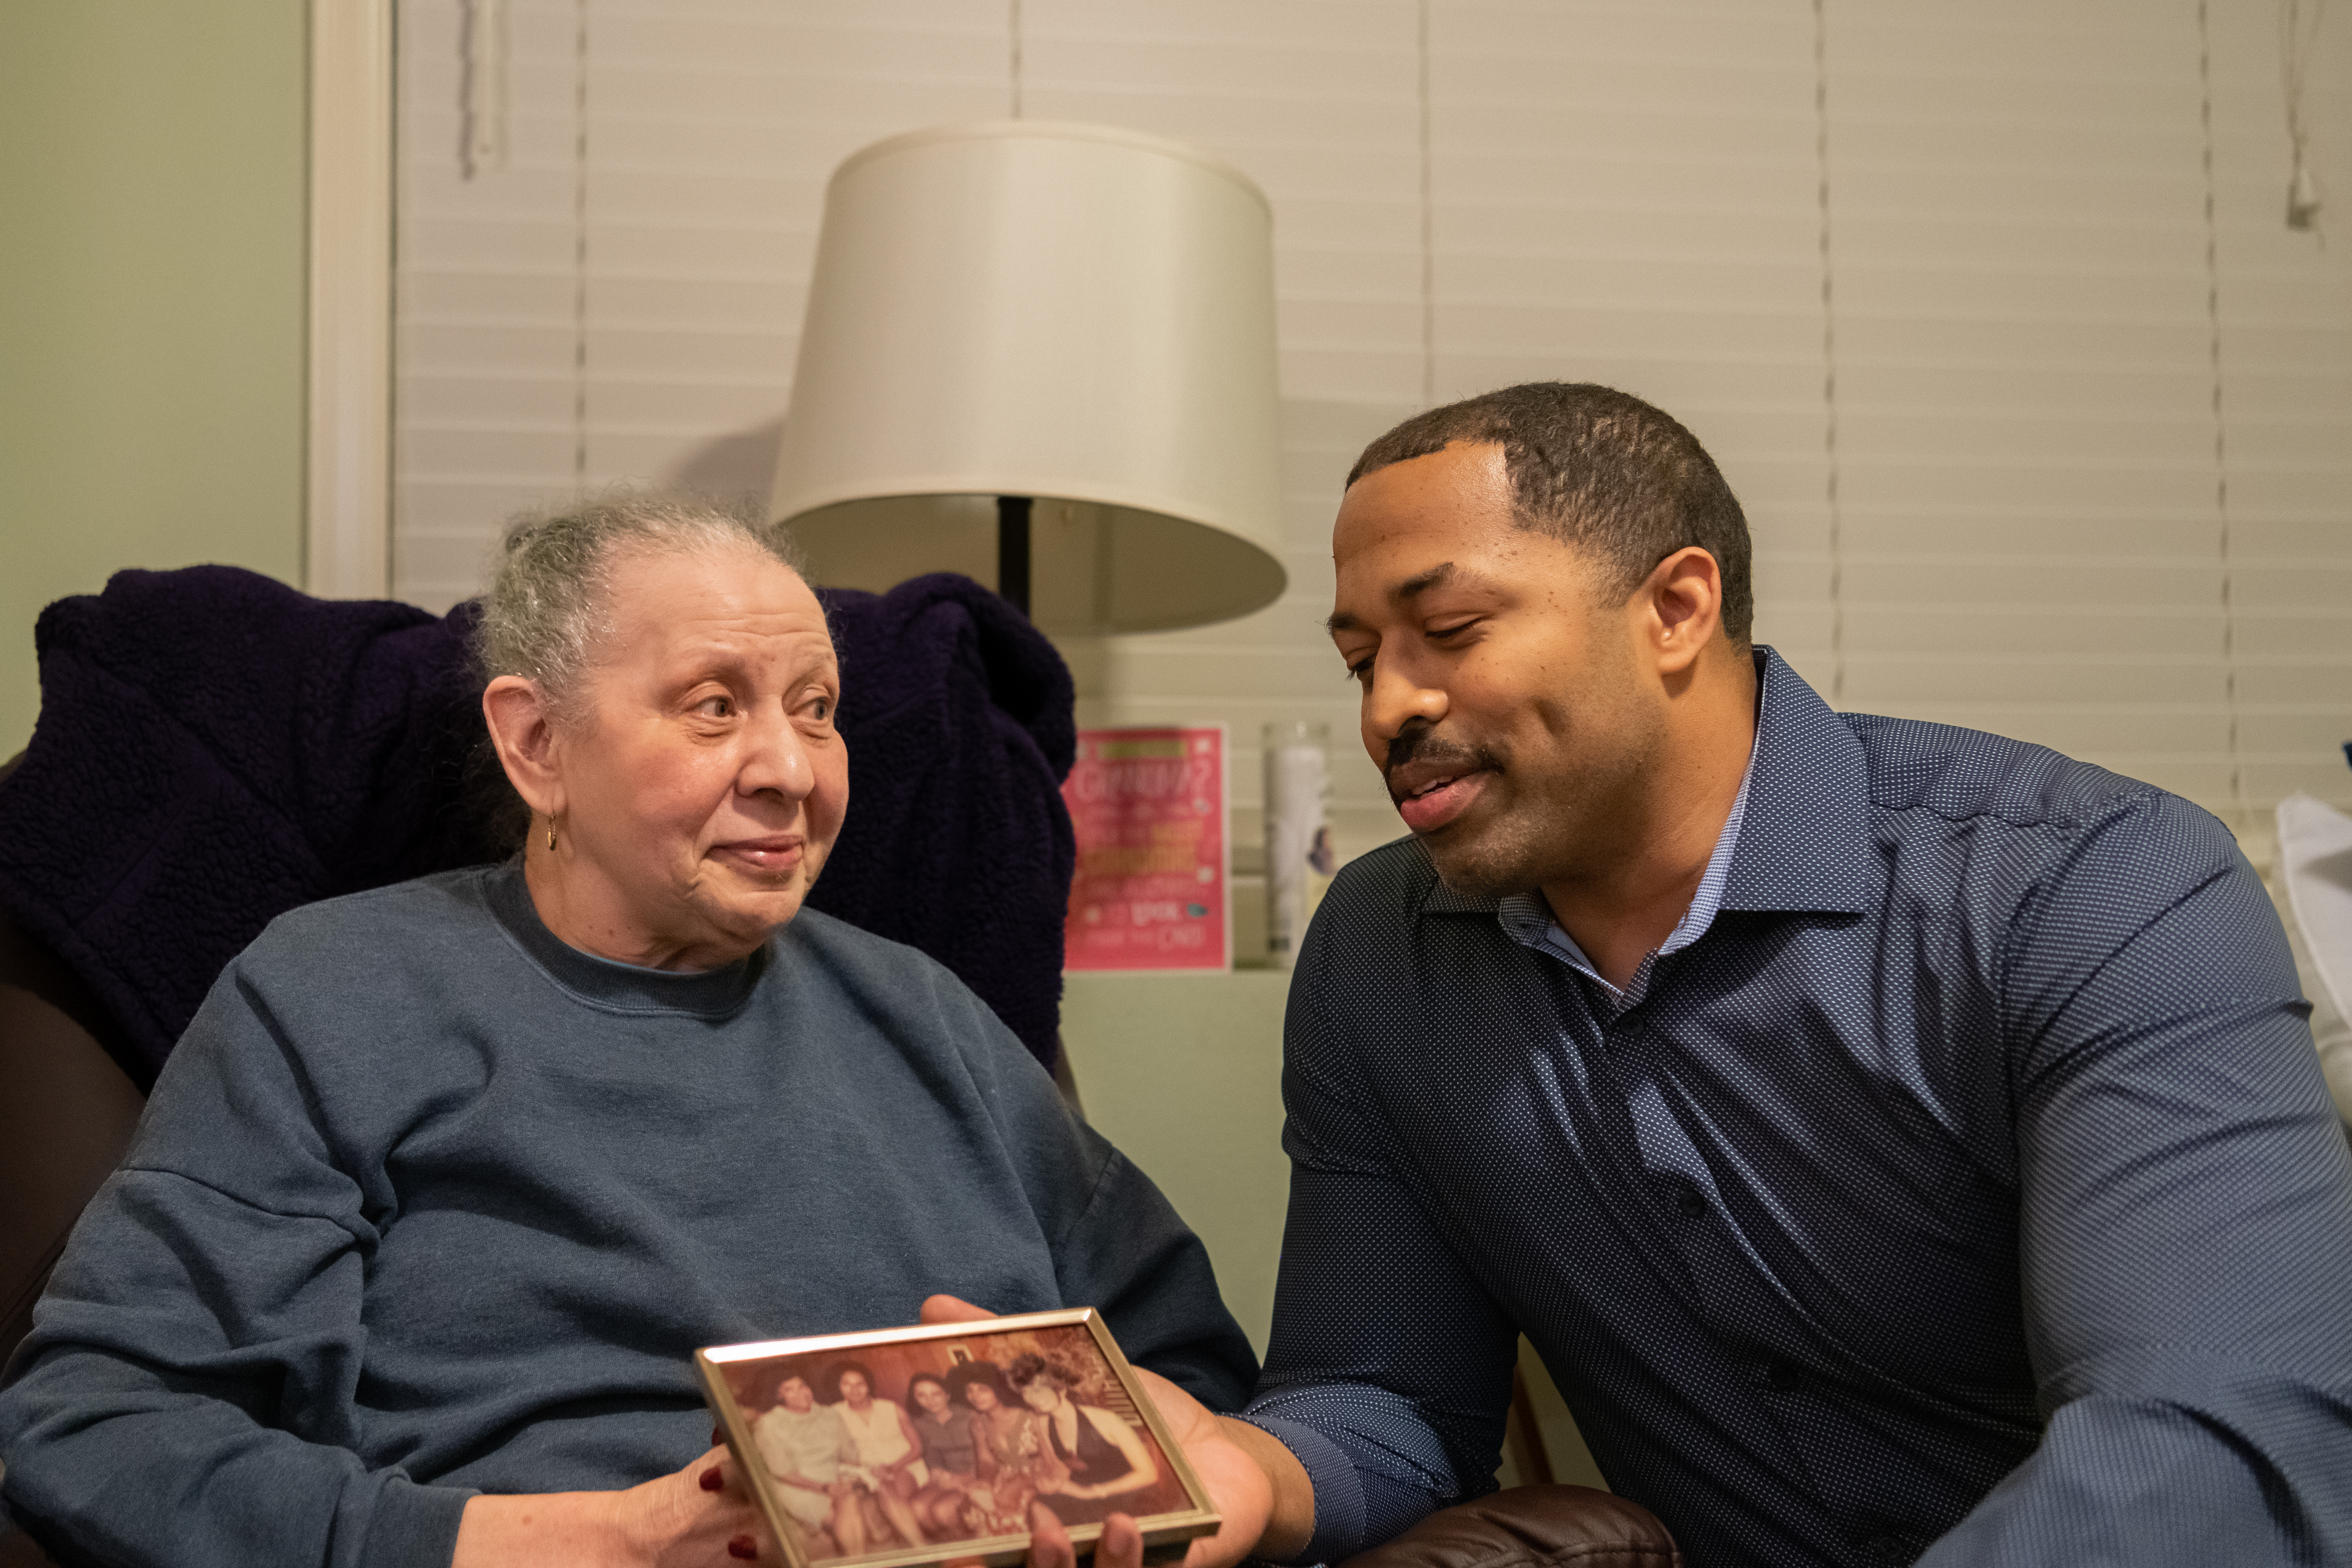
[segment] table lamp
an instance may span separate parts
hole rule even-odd
[[[770,513],[799,536],[819,583],[881,590],[924,571],[956,570],[995,585],[1045,630],[1076,634],[1168,629],[1246,615],[1283,591],[1270,207],[1253,182],[1220,159],[1181,142],[1111,126],[1013,121],[922,130],[869,145],[846,160],[831,178]]]

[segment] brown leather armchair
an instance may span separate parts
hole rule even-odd
[[[1662,1521],[1640,1504],[1590,1487],[1559,1484],[1513,1487],[1434,1513],[1389,1542],[1348,1559],[1341,1568],[1679,1568],[1682,1555]]]
[[[108,1022],[82,983],[4,915],[0,914],[0,1360],[10,1354],[30,1328],[31,1310],[80,1210],[123,1154],[144,1101],[141,1090],[100,1042]]]
[[[99,1185],[121,1160],[143,1104],[143,1094],[100,1041],[112,1026],[87,988],[50,954],[0,914],[0,1359],[10,1355],[31,1327],[31,1311],[77,1217]],[[0,1522],[0,1568],[37,1568],[49,1561],[23,1533]]]

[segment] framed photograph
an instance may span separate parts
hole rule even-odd
[[[706,1348],[695,1354],[709,1405],[793,1568],[824,1563],[887,1568],[954,1561],[1015,1564],[1029,1548],[1031,1505],[1041,1502],[1060,1519],[1082,1552],[1114,1511],[1137,1519],[1149,1563],[1177,1561],[1192,1539],[1214,1531],[1221,1519],[1095,1310],[1075,1309],[982,1321]]]

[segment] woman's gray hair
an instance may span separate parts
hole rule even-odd
[[[525,514],[509,523],[494,580],[486,595],[475,636],[475,650],[483,682],[509,674],[535,681],[559,715],[576,711],[583,676],[613,624],[607,591],[614,564],[626,554],[700,552],[746,548],[761,552],[805,577],[804,566],[790,536],[781,525],[766,522],[750,504],[730,505],[694,494],[615,489],[558,510]]]

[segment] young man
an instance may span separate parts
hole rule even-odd
[[[2219,822],[2185,801],[2038,747],[1928,723],[1836,714],[1749,632],[1748,542],[1740,509],[1698,442],[1660,410],[1596,385],[1523,385],[1420,416],[1374,444],[1357,465],[1337,521],[1334,643],[1362,687],[1362,737],[1412,836],[1354,862],[1322,903],[1290,993],[1286,1090],[1294,1184],[1271,1355],[1241,1442],[1272,1482],[1265,1555],[1334,1562],[1490,1483],[1519,1332],[1543,1353],[1613,1488],[1656,1510],[1696,1568],[1748,1564],[2245,1564],[2352,1561],[2352,1163],[2318,1069],[2285,941],[2260,884]]]

